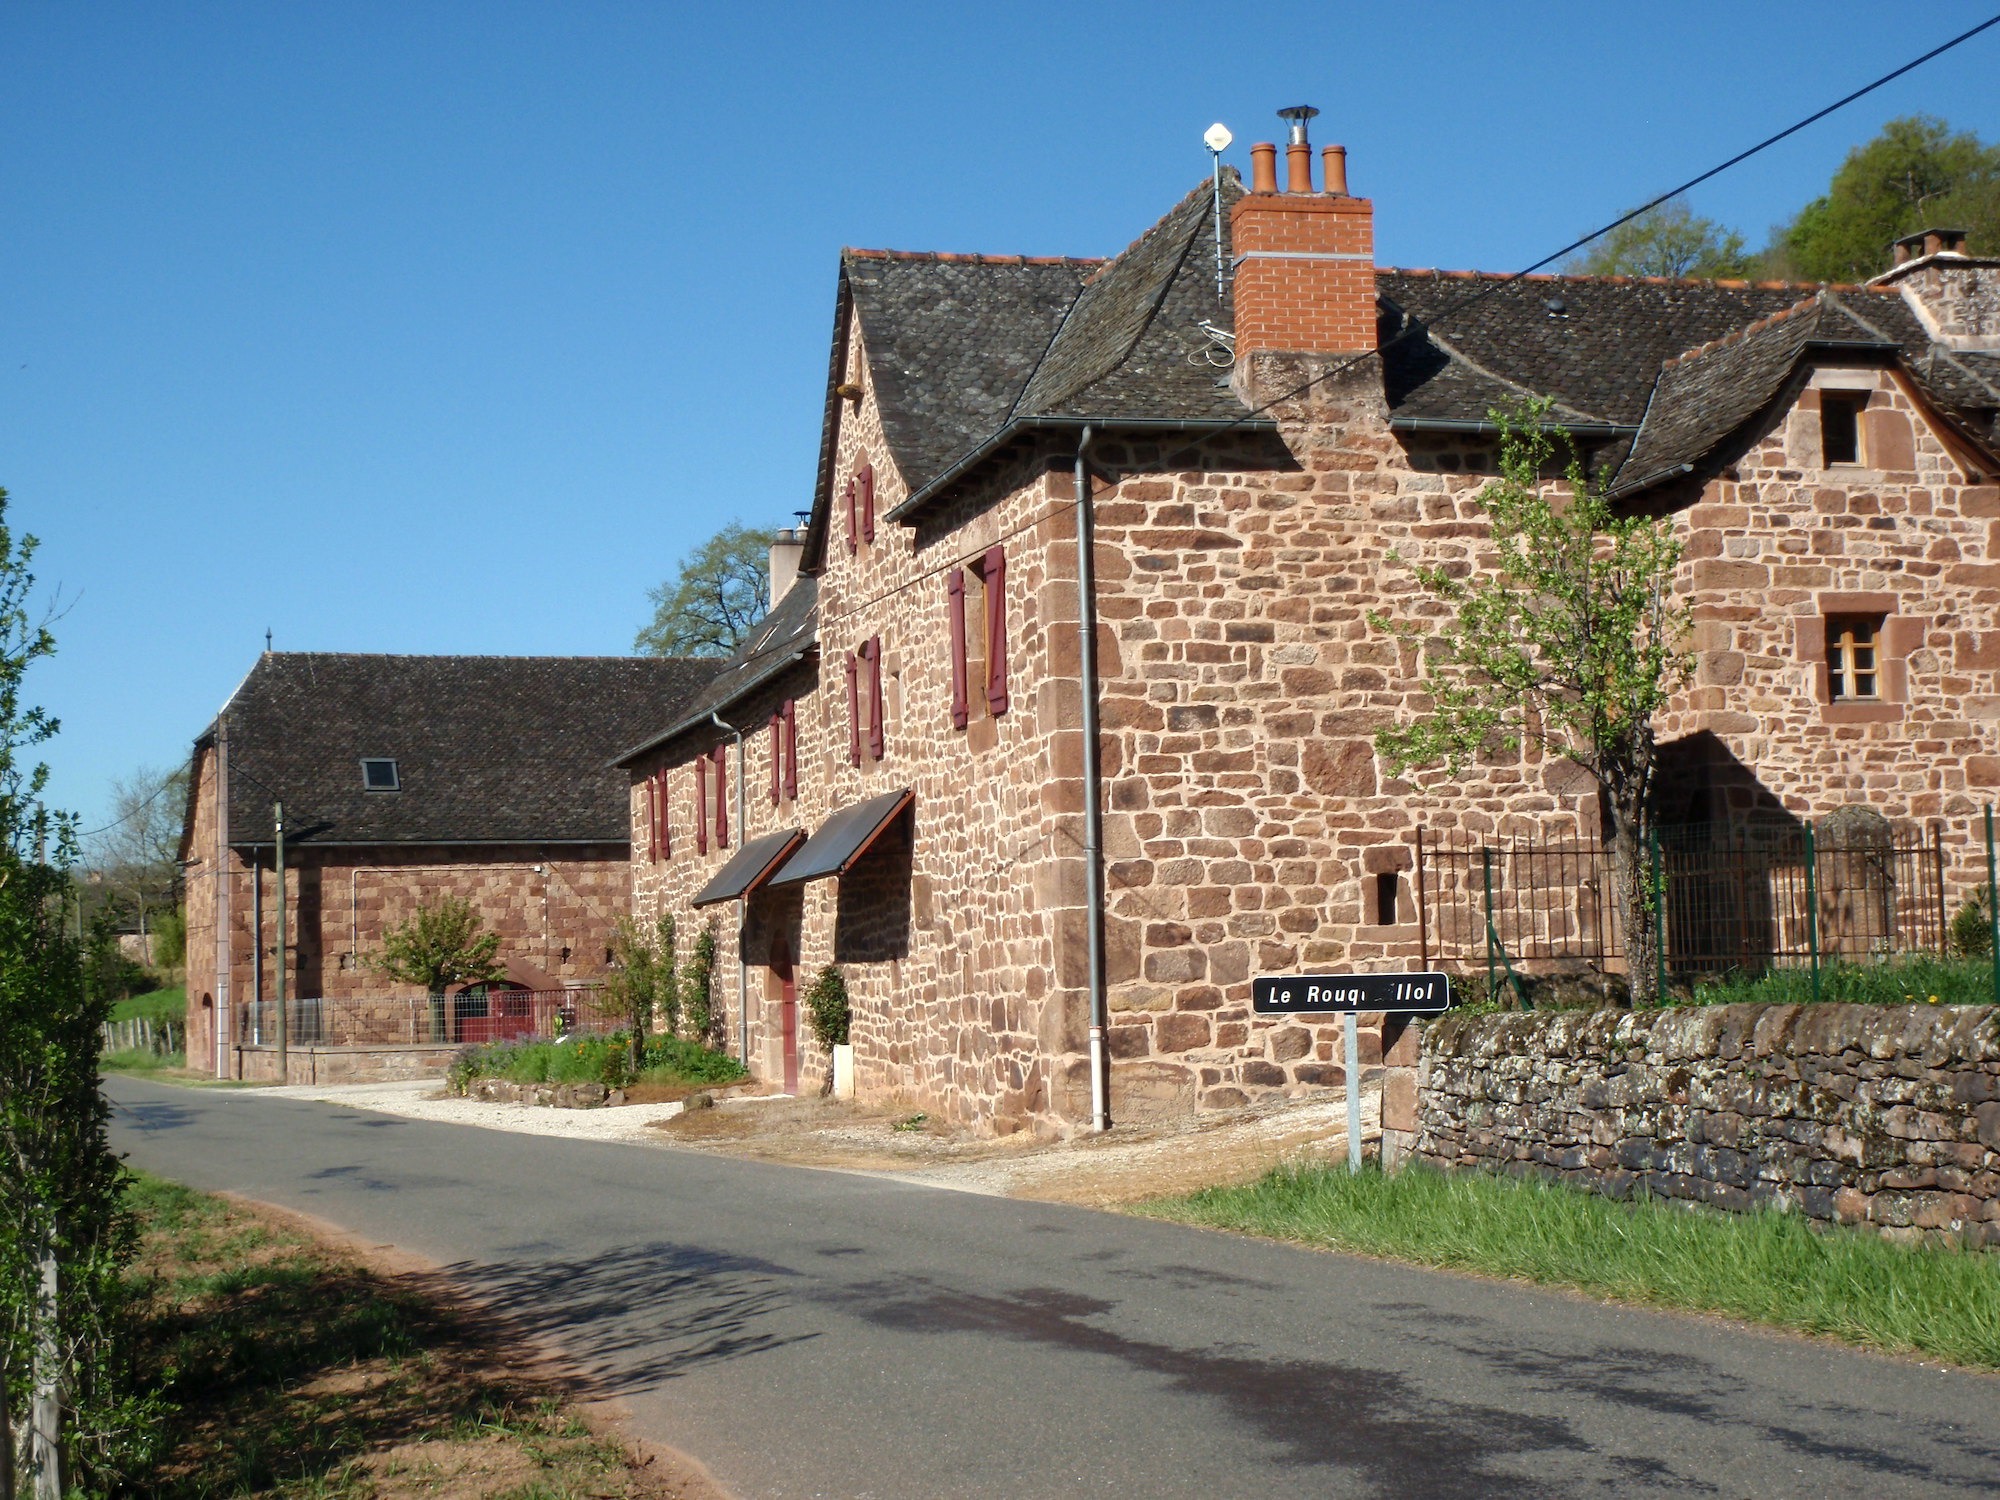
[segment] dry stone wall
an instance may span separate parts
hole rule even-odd
[[[2000,1012],[1990,1007],[1745,1005],[1653,1011],[1586,1011],[1448,1016],[1426,1028],[1417,1078],[1416,1156],[1432,1164],[1544,1175],[1617,1197],[1641,1192],[1738,1211],[1772,1205],[1824,1221],[1876,1227],[1894,1239],[1946,1234],[1976,1245],[2000,1245]]]

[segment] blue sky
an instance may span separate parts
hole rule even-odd
[[[1374,198],[1382,263],[1513,270],[1983,18],[1987,6],[1479,4],[652,5],[599,3],[77,4],[14,0],[0,25],[10,66],[0,105],[0,472],[14,525],[41,536],[40,579],[66,596],[58,657],[38,668],[30,690],[65,726],[49,753],[55,803],[102,822],[112,777],[179,759],[273,633],[280,650],[623,653],[676,560],[726,520],[782,525],[809,497],[839,246],[1043,253],[1115,253],[1207,173],[1202,130],[1224,120],[1240,167],[1284,104],[1318,104],[1315,141],[1348,144],[1353,190]],[[1761,240],[1887,119],[1923,109],[2000,140],[1999,29],[1698,191],[1693,206]]]

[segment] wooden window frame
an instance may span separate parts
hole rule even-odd
[[[1877,703],[1885,701],[1882,689],[1882,642],[1885,620],[1881,614],[1846,614],[1825,615],[1827,641],[1826,648],[1829,703]]]
[[[1886,592],[1866,593],[1824,592],[1817,595],[1815,613],[1794,616],[1794,655],[1809,671],[1822,722],[1829,724],[1859,724],[1902,720],[1909,697],[1908,657],[1924,645],[1926,622],[1920,617],[1898,613],[1899,596]],[[1835,696],[1834,624],[1848,619],[1875,623],[1875,697]]]

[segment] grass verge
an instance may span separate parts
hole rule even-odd
[[[385,1275],[287,1225],[160,1179],[139,1174],[129,1197],[141,1228],[136,1274],[143,1313],[141,1355],[148,1376],[177,1408],[166,1424],[170,1440],[144,1493],[170,1500],[203,1496],[338,1497],[491,1496],[519,1500],[558,1500],[558,1496],[653,1497],[680,1492],[647,1472],[619,1443],[592,1430],[549,1379],[509,1371],[506,1353],[480,1328],[442,1303],[420,1277]]]
[[[1352,1178],[1343,1168],[1302,1164],[1282,1166],[1254,1184],[1147,1202],[1136,1210],[1151,1216],[1442,1268],[1574,1289],[1610,1299],[1679,1310],[1715,1313],[1895,1353],[1924,1355],[1975,1368],[2000,1369],[2000,1256],[1933,1245],[1899,1246],[1860,1230],[1813,1228],[1799,1215],[1768,1212],[1737,1216],[1691,1210],[1654,1200],[1620,1203],[1572,1187],[1413,1166],[1390,1177],[1372,1168]]]
[[[1990,959],[1944,959],[1929,955],[1914,954],[1870,964],[1830,963],[1821,966],[1818,1000],[1831,1003],[1901,1005],[1989,1005],[1994,1003],[1994,974]],[[1755,978],[1735,977],[1697,986],[1690,996],[1675,1003],[1720,1004],[1747,1002],[1770,1003],[1809,1003],[1814,999],[1812,976],[1808,967],[1774,968]]]

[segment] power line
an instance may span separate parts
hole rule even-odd
[[[1420,326],[1414,318],[1384,345],[1352,357],[1231,420],[1207,436],[1211,438],[1266,413],[1282,403],[1298,399],[1316,386],[1414,337],[1419,327],[1432,328],[1531,274],[1747,160],[1999,24],[2000,13],[1988,19],[1727,159],[1518,271],[1499,276],[1478,291],[1451,303]],[[1193,443],[1170,457],[1162,466],[1171,469],[1176,461],[1199,450]]]

